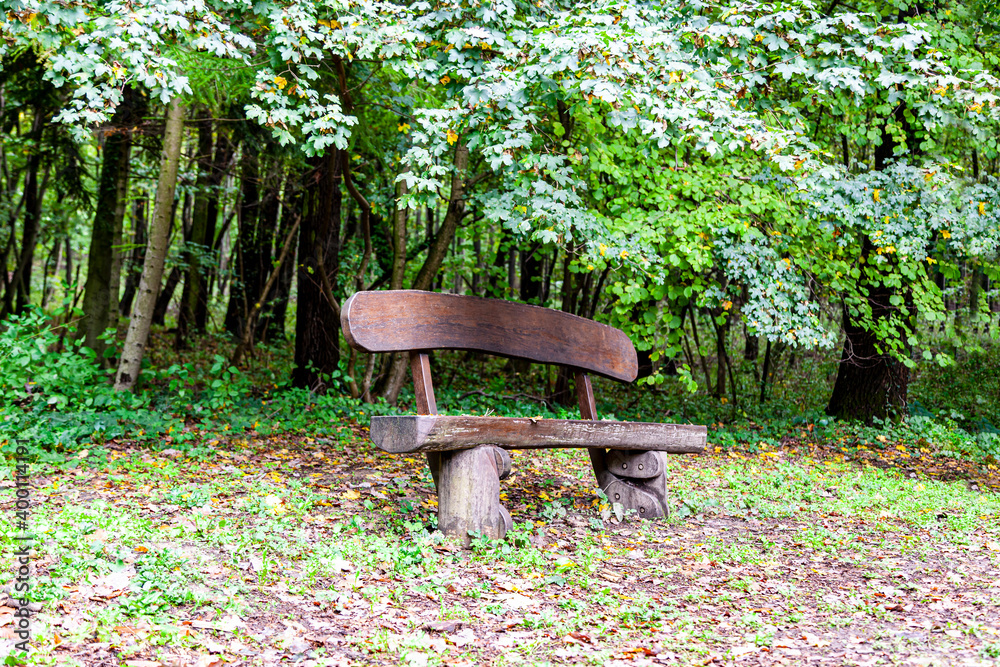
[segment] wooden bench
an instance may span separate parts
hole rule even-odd
[[[665,453],[701,453],[706,445],[705,426],[609,421],[599,421],[589,373],[631,383],[637,375],[637,357],[632,343],[623,331],[560,311],[499,300],[420,291],[356,292],[342,307],[341,323],[349,345],[369,353],[409,352],[418,416],[373,416],[370,431],[373,443],[391,453],[425,452],[438,494],[438,523],[441,531],[468,544],[472,532],[500,539],[512,525],[510,516],[499,500],[499,481],[510,473],[510,457],[505,449],[571,447],[587,448],[599,486],[609,498],[645,518],[667,515]],[[438,415],[430,372],[428,352],[437,349],[471,350],[541,363],[563,365],[573,369],[582,420],[570,420]]]

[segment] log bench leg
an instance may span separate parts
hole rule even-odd
[[[477,533],[492,539],[501,539],[512,526],[511,514],[499,503],[499,481],[510,472],[510,457],[506,451],[488,444],[471,449],[443,452],[435,455],[439,458],[439,470],[435,478],[438,494],[438,527],[445,535],[456,538],[467,548],[471,543],[471,533]],[[433,474],[434,467],[429,454],[428,458]]]
[[[627,510],[634,510],[639,518],[666,517],[668,513],[666,478],[665,472],[667,455],[663,452],[651,451],[633,451],[611,450],[605,456],[606,475],[612,477],[606,484],[601,482],[601,487],[612,503],[620,503]],[[600,474],[597,479],[602,482]]]

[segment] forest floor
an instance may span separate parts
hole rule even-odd
[[[409,665],[593,664],[598,665],[1000,665],[1000,501],[996,469],[925,456],[901,446],[855,457],[794,444],[753,453],[721,452],[670,458],[675,511],[668,520],[641,521],[618,517],[598,500],[588,458],[578,450],[513,453],[514,473],[501,488],[516,525],[504,540],[461,550],[431,531],[435,506],[432,482],[421,459],[374,452],[362,427],[345,427],[339,440],[276,436],[204,443],[202,448],[159,450],[115,441],[33,472],[31,528],[38,537],[32,563],[32,664],[163,666],[404,664]],[[11,604],[0,610],[0,654],[12,649],[14,620]],[[13,562],[10,534],[3,541],[5,562]]]

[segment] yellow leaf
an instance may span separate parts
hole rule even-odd
[[[405,124],[398,125],[398,131],[402,133],[406,133],[409,131],[410,127],[411,126],[407,123],[403,123]]]
[[[452,145],[456,143],[458,139],[458,134],[454,132],[450,127],[447,131],[446,136],[449,145]]]
[[[346,500],[358,500],[361,496],[360,492],[354,489],[351,489],[340,495],[340,498]]]
[[[281,76],[277,76],[272,80],[278,87],[278,88],[283,90],[287,84],[287,80]]]
[[[951,233],[947,230],[941,230],[941,234],[944,239],[948,239],[951,238]]]
[[[441,77],[440,82],[443,86],[451,81],[450,76],[446,75],[443,77]]]
[[[876,189],[874,190],[873,199],[875,203],[880,202],[880,195],[881,191],[880,189]]]
[[[978,212],[981,216],[985,214],[985,206],[984,202],[979,202],[977,208]]]

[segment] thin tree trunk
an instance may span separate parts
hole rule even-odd
[[[183,132],[184,107],[176,96],[168,103],[162,155],[149,243],[137,295],[116,376],[115,390],[127,391],[133,388],[138,378],[149,335],[153,311],[160,286],[167,252],[167,246],[170,227],[170,214],[173,207]]]
[[[326,376],[338,370],[340,358],[339,339],[339,306],[328,286],[336,281],[336,271],[339,264],[342,193],[340,189],[340,151],[335,149],[313,162],[314,168],[306,179],[307,204],[300,231],[299,255],[297,280],[298,294],[296,315],[295,364],[292,375],[293,385],[316,390],[325,388]]]
[[[440,268],[465,209],[466,204],[465,195],[465,179],[468,166],[469,152],[467,147],[461,142],[456,145],[453,161],[454,172],[452,176],[452,182],[447,211],[440,227],[428,251],[427,257],[414,282],[413,289],[422,290],[429,289]]]
[[[261,293],[249,315],[242,339],[234,351],[230,364],[236,367],[241,362],[244,355],[252,349],[254,334],[254,320],[261,311],[271,289],[278,279],[289,254],[300,225],[300,218],[296,218],[284,241],[277,263],[263,288]]]
[[[216,235],[216,227],[220,211],[219,203],[220,197],[219,193],[229,171],[235,150],[235,145],[223,124],[219,124],[216,137],[215,154],[211,176],[204,234],[204,243],[216,259],[220,258],[221,238],[228,226],[228,220],[224,223],[218,239]],[[195,329],[199,332],[204,332],[207,326],[209,301],[218,263],[214,261],[206,267],[206,275],[198,280],[197,300],[195,305],[194,322]]]
[[[118,309],[119,315],[123,316],[131,313],[132,304],[141,274],[140,267],[144,262],[147,239],[148,225],[147,216],[148,201],[145,197],[135,201],[132,214],[133,238],[132,242],[134,246],[127,263],[124,266],[126,277],[124,290]]]
[[[127,187],[131,146],[131,138],[128,131],[109,133],[104,140],[103,157],[97,203],[94,215],[88,255],[88,267],[83,300],[83,318],[78,331],[83,335],[84,345],[97,353],[98,358],[102,358],[105,345],[101,337],[104,332],[112,323],[112,312],[118,308],[118,291],[114,279],[116,232],[120,243],[121,229],[118,213],[124,211],[124,197]]]
[[[212,120],[207,110],[203,109],[198,116],[199,123],[196,161],[198,166],[191,228],[188,241],[185,245],[184,257],[188,266],[178,312],[177,331],[174,342],[175,349],[186,349],[190,329],[194,323],[202,279],[202,260],[210,243],[206,241],[206,231],[208,226],[209,204],[209,185],[212,178]]]
[[[285,323],[291,289],[295,274],[294,261],[288,261],[283,264],[274,287],[273,297],[269,297],[266,311],[262,317],[267,321],[265,336],[267,340],[286,340]],[[301,221],[303,213],[303,196],[301,184],[295,174],[289,173],[286,179],[281,209],[281,229],[279,236],[284,238],[294,221]]]
[[[179,266],[174,266],[168,275],[167,279],[163,284],[159,292],[154,308],[152,319],[152,324],[157,325],[164,325],[166,315],[178,284],[180,283],[183,273]]]
[[[404,206],[400,206],[398,202],[407,194],[407,182],[400,180],[396,185],[396,199],[397,203],[393,217],[393,257],[392,272],[390,280],[390,289],[395,290],[402,289],[406,263],[406,248],[408,215],[409,209]],[[409,364],[408,355],[398,353],[392,355],[388,370],[386,371],[384,385],[378,393],[391,405],[397,405],[398,397],[405,380]]]
[[[241,160],[241,197],[237,216],[238,230],[238,237],[233,246],[234,266],[237,270],[231,283],[228,304],[225,319],[225,330],[234,336],[241,338],[249,311],[249,295],[259,294],[260,282],[259,269],[260,241],[258,230],[258,220],[262,207],[260,187],[260,157],[258,147],[252,139],[247,139],[244,143],[243,154]]]
[[[771,372],[772,356],[772,343],[770,339],[768,339],[766,345],[763,367],[760,384],[760,392],[759,403],[763,404],[766,399],[766,392],[769,376]]]
[[[46,116],[43,106],[37,106],[30,134],[36,145],[29,156],[25,169],[24,192],[24,218],[21,249],[13,278],[6,287],[2,312],[0,318],[5,317],[12,312],[20,312],[29,300],[31,267],[39,229],[41,205],[45,187],[39,183],[39,173],[41,166],[41,154],[40,147]],[[13,240],[13,226],[11,231]]]

